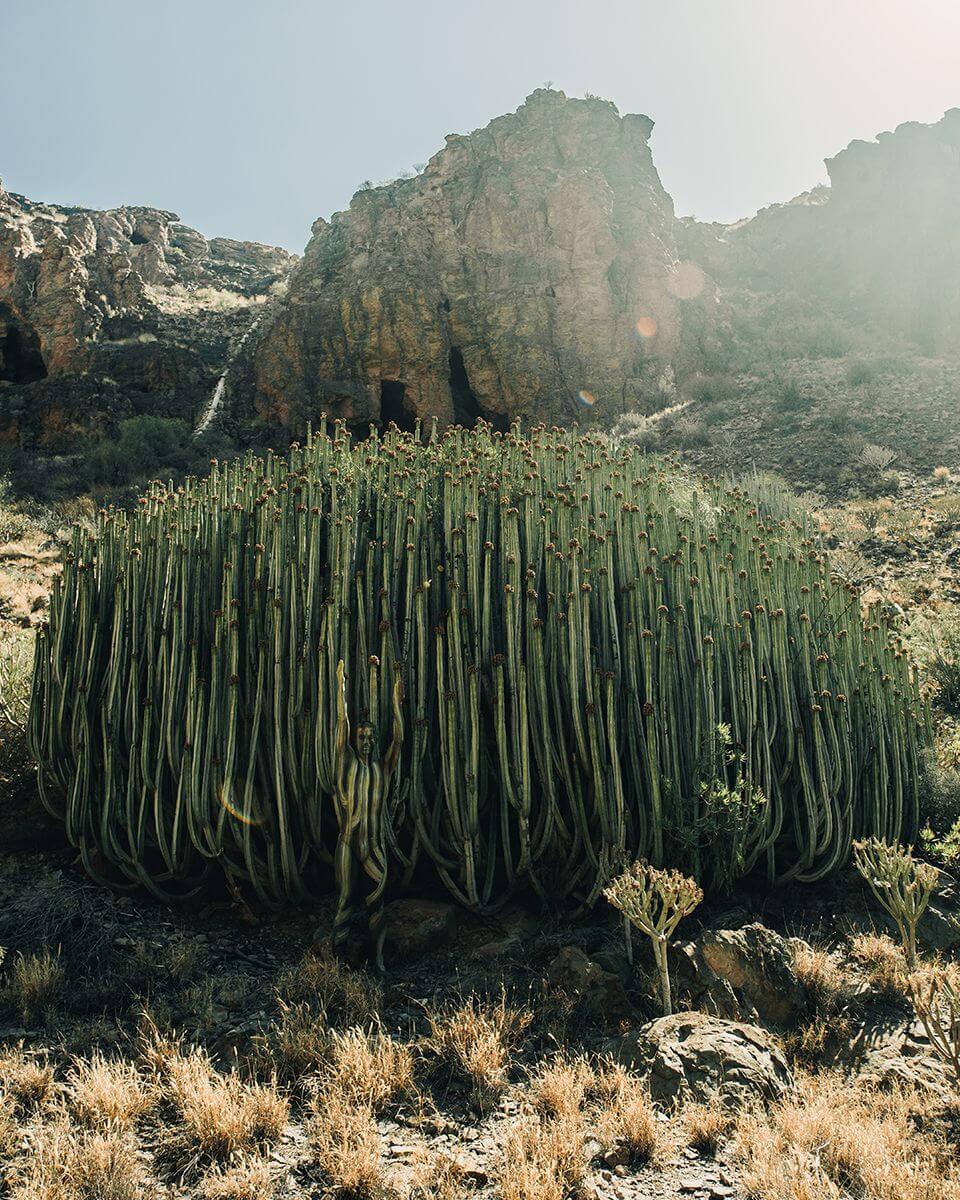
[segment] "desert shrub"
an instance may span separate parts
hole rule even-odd
[[[745,486],[704,482],[601,437],[556,430],[501,435],[482,424],[429,439],[392,431],[354,446],[341,425],[282,456],[247,457],[173,491],[154,483],[131,512],[105,511],[92,532],[76,529],[38,646],[36,686],[28,731],[50,810],[62,815],[90,873],[101,877],[111,870],[168,891],[193,888],[214,870],[270,899],[300,898],[314,886],[335,848],[347,764],[356,760],[359,724],[373,757],[398,756],[390,795],[374,797],[390,817],[366,865],[392,879],[412,860],[465,904],[483,908],[523,883],[548,898],[547,879],[563,879],[562,902],[595,903],[618,853],[667,864],[672,801],[700,795],[701,750],[689,730],[733,728],[744,761],[720,764],[728,789],[742,773],[767,800],[765,821],[740,867],[816,880],[846,861],[852,836],[915,832],[919,753],[929,736],[909,661],[891,641],[894,627],[875,609],[864,624],[856,597],[831,579],[829,563],[802,517],[773,518]],[[705,847],[702,878],[714,877]]]
[[[955,717],[960,716],[960,606],[946,605],[934,610],[922,610],[911,620],[907,632],[907,638],[915,658],[934,688],[936,704],[945,712]]]
[[[877,375],[877,367],[872,363],[865,360],[853,360],[845,369],[844,376],[847,383],[853,387],[859,387],[873,382]]]
[[[777,409],[782,412],[794,412],[810,408],[810,400],[797,379],[789,378],[780,383],[775,398],[775,404]]]
[[[29,524],[28,519],[14,500],[12,484],[8,476],[0,473],[0,545],[18,540],[24,536]]]
[[[662,423],[650,416],[638,413],[628,413],[621,416],[615,424],[611,432],[614,439],[633,445],[644,451],[651,451],[659,445],[662,434]]]
[[[689,387],[689,393],[692,399],[705,406],[718,405],[732,401],[738,395],[738,387],[736,379],[731,375],[720,373],[697,376]]]

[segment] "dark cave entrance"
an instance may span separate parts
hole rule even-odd
[[[496,413],[488,414],[483,411],[469,381],[462,352],[458,346],[451,346],[449,353],[449,383],[453,404],[455,421],[465,427],[472,427],[481,418],[485,419],[497,430],[504,432],[508,429],[508,422],[505,415]]]
[[[0,307],[0,381],[22,384],[31,383],[46,378],[47,372],[36,335],[12,321]]]
[[[147,245],[149,239],[143,235],[137,232],[133,232],[130,236],[130,240],[133,245]]]
[[[413,433],[415,429],[415,417],[408,407],[405,400],[406,385],[402,382],[395,380],[381,379],[380,410],[381,425],[387,427],[392,421],[400,430]]]

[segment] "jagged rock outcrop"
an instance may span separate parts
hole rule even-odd
[[[792,296],[844,321],[868,329],[880,350],[895,340],[911,342],[926,354],[954,357],[960,352],[960,225],[955,217],[960,196],[960,109],[952,109],[934,124],[906,123],[870,142],[855,141],[826,163],[831,186],[817,188],[786,204],[771,206],[750,220],[728,227],[687,225],[680,239],[688,253],[697,254],[721,282],[782,298]]]
[[[101,212],[34,202],[0,188],[0,441],[27,440],[42,448],[58,449],[74,430],[96,425],[102,414],[140,410],[191,418],[215,381],[237,327],[247,323],[250,306],[261,302],[288,273],[295,259],[284,250],[225,239],[208,240],[182,224],[174,213],[139,206]]]
[[[620,115],[609,101],[568,99],[561,92],[540,89],[516,111],[467,136],[450,135],[420,175],[356,193],[348,211],[316,222],[303,261],[293,274],[287,299],[252,351],[245,372],[236,374],[236,394],[249,389],[261,414],[296,428],[323,408],[362,428],[369,421],[393,419],[408,425],[415,414],[472,423],[479,415],[501,424],[516,415],[570,421],[592,408],[608,416],[627,410],[653,410],[668,402],[677,375],[698,361],[698,339],[709,337],[718,310],[712,286],[695,264],[681,262],[676,246],[674,209],[653,164],[648,140],[653,124],[646,116]]]

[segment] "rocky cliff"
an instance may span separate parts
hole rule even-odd
[[[514,416],[570,421],[590,409],[605,415],[662,407],[673,392],[676,377],[697,363],[701,340],[710,336],[717,308],[713,287],[696,265],[679,261],[673,207],[653,164],[648,140],[653,124],[646,116],[620,115],[608,101],[567,99],[560,91],[538,90],[518,110],[467,136],[450,135],[420,175],[356,193],[348,211],[316,222],[303,260],[293,274],[286,300],[234,378],[236,395],[250,394],[262,415],[296,428],[323,408],[362,429],[369,421],[393,419],[404,426],[419,414],[472,423],[479,415],[501,425]]]
[[[208,239],[181,224],[174,213],[139,206],[98,212],[34,202],[0,188],[0,441],[18,441],[54,452],[70,449],[76,433],[100,426],[110,417],[145,411],[192,420],[222,371],[231,341],[241,336],[256,310],[285,279],[295,259],[284,250],[225,239]]]
[[[831,184],[762,211],[752,219],[723,230],[711,226],[714,241],[702,235],[692,244],[721,282],[776,296],[792,295],[819,305],[842,320],[866,331],[880,349],[892,339],[907,341],[928,355],[956,357],[960,350],[960,222],[956,219],[960,193],[960,109],[952,109],[936,124],[906,123],[870,142],[855,141],[826,163]]]

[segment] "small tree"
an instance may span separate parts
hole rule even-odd
[[[913,975],[910,980],[911,997],[916,1011],[934,1051],[949,1067],[957,1084],[960,1084],[960,981],[955,974],[938,968],[926,974]]]
[[[672,1004],[667,953],[668,942],[680,921],[697,907],[703,898],[703,892],[694,880],[674,870],[661,870],[639,860],[613,880],[604,891],[606,898],[635,926],[650,937],[659,973],[664,1016],[672,1013]]]
[[[897,844],[889,844],[874,838],[854,843],[854,862],[877,901],[896,923],[904,949],[908,972],[916,968],[916,932],[918,923],[929,902],[939,877],[939,872],[932,866],[915,859],[909,850]]]

